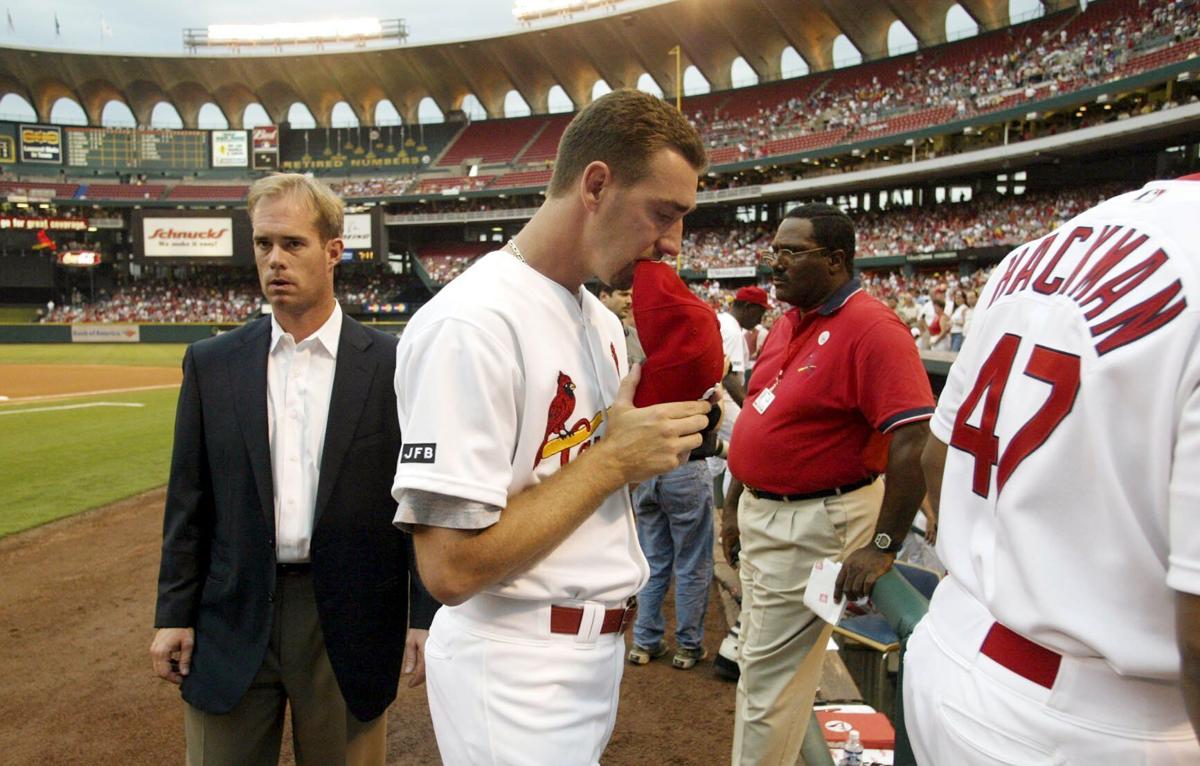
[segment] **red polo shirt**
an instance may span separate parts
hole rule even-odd
[[[846,485],[885,471],[890,431],[901,425],[930,418],[934,411],[934,396],[910,331],[891,309],[862,291],[856,279],[849,281],[819,308],[802,315],[799,309],[790,310],[775,323],[756,362],[744,405],[734,427],[729,450],[729,468],[734,476],[748,486],[780,494],[805,494]],[[759,397],[774,398],[760,413]]]

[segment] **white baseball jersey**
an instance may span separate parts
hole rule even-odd
[[[748,354],[746,365],[747,371],[751,371],[758,356],[760,354],[769,332],[763,325],[759,324],[754,328],[750,330],[744,331],[743,336],[746,342]]]
[[[718,316],[724,354],[730,361],[732,373],[744,374],[749,357],[749,349],[741,327],[735,318],[727,312],[718,312]]]
[[[953,367],[931,426],[934,434],[949,446],[942,493],[937,552],[953,577],[1007,627],[1066,655],[1102,658],[1121,674],[1166,679],[1179,677],[1172,589],[1200,594],[1200,250],[1195,218],[1200,209],[1200,182],[1164,180],[1108,201],[1010,253],[993,273],[975,309],[970,335]]]
[[[585,289],[576,296],[503,250],[482,257],[416,313],[399,341],[395,382],[403,442],[392,493],[394,497],[409,489],[443,494],[502,509],[510,497],[552,475],[604,436],[607,411],[627,370],[625,337],[619,320]],[[617,604],[641,589],[649,570],[637,540],[629,494],[624,488],[610,496],[567,539],[534,566],[488,589],[487,593],[514,598],[546,600],[588,600]],[[433,521],[397,516],[397,522]]]

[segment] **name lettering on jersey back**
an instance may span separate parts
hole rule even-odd
[[[1081,225],[1069,230],[1061,229],[1025,246],[1007,263],[988,304],[992,305],[1001,297],[1026,290],[1049,296],[1066,296],[1078,305],[1095,341],[1094,348],[1101,356],[1146,336],[1167,324],[1185,310],[1187,304],[1179,278],[1150,294],[1138,289],[1171,260],[1168,253],[1135,228],[1118,225],[1091,226]]]

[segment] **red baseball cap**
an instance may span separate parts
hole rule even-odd
[[[724,368],[724,355],[719,322],[714,311],[703,301],[693,294],[670,266],[660,262],[640,261],[635,268],[632,290],[632,311],[641,344],[646,355],[639,384],[634,397],[634,405],[641,407],[666,402],[698,400],[721,379]]]
[[[739,289],[735,294],[735,301],[749,303],[758,305],[766,309],[770,308],[769,296],[766,291],[759,287],[755,286],[747,286]]]

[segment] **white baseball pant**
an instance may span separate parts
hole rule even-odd
[[[441,757],[448,766],[487,764],[491,766],[597,766],[614,728],[625,647],[623,633],[598,634],[593,630],[580,635],[550,633],[550,604],[479,594],[457,607],[438,610],[425,649],[430,711]],[[617,605],[571,603],[575,606],[602,611]],[[584,619],[583,624],[598,627],[599,620]]]
[[[1178,766],[1200,764],[1200,746],[1191,728],[1177,683],[1121,676],[1100,659],[1063,656],[1048,688],[1013,669],[1024,661],[1018,652],[1005,666],[980,650],[995,622],[988,610],[948,576],[935,592],[929,612],[911,636],[905,657],[904,707],[907,729],[918,763],[927,766],[1034,766]]]

